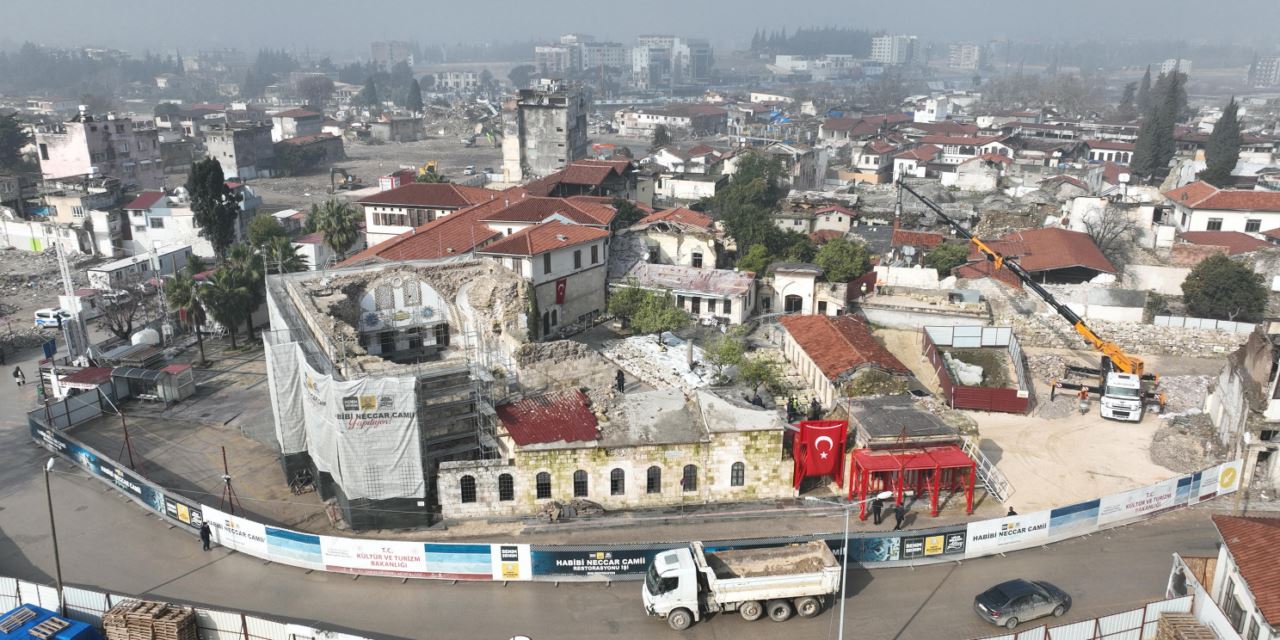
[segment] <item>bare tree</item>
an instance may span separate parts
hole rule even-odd
[[[118,338],[128,341],[133,332],[135,322],[143,309],[143,300],[140,294],[135,292],[117,292],[104,302],[102,306],[102,324]]]
[[[1106,258],[1118,267],[1124,262],[1136,234],[1137,225],[1126,209],[1109,204],[1100,211],[1087,213],[1081,217],[1086,233],[1090,236]]]

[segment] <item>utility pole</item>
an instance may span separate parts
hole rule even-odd
[[[57,593],[59,604],[59,615],[66,617],[66,612],[62,576],[60,562],[60,555],[57,541],[56,528],[51,494],[50,475],[55,463],[56,458],[50,456],[44,468],[44,474],[51,538],[53,546],[55,565],[55,574]]]

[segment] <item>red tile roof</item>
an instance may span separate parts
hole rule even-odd
[[[495,410],[502,425],[515,443],[520,446],[566,442],[591,442],[597,439],[597,420],[591,409],[587,396],[578,389],[523,399],[519,401],[498,406]]]
[[[1175,203],[1194,209],[1254,211],[1280,212],[1280,192],[1272,191],[1258,191],[1231,189],[1219,189],[1205,182],[1199,181],[1164,193],[1165,197]]]
[[[1040,184],[1040,188],[1053,187],[1055,183],[1064,183],[1072,185],[1088,192],[1090,190],[1087,184],[1074,177],[1066,175],[1056,175],[1042,180]]]
[[[1280,626],[1280,564],[1275,555],[1276,544],[1280,544],[1280,518],[1268,517],[1245,517],[1221,515],[1214,515],[1212,518],[1253,599],[1262,615],[1271,626]]]
[[[868,367],[873,367],[896,373],[907,374],[910,370],[873,337],[867,324],[853,316],[845,315],[832,317],[823,315],[789,315],[782,317],[780,321],[785,329],[828,379],[834,381],[851,372]]]
[[[1102,253],[1088,234],[1059,228],[1040,228],[1014,232],[999,239],[987,242],[991,248],[1009,258],[1016,258],[1020,265],[1029,272],[1047,271],[1075,267],[1083,267],[1105,273],[1116,273],[1115,267]],[[985,258],[974,247],[969,254],[969,262],[986,263]]]
[[[1135,144],[1128,142],[1099,140],[1088,140],[1083,143],[1093,149],[1104,150],[1131,151],[1135,150]]]
[[[1014,288],[1022,289],[1022,283],[1013,273],[1005,269],[996,271],[992,269],[992,263],[983,261],[984,262],[973,262],[958,266],[952,269],[952,275],[959,279],[975,279],[990,278]]]
[[[1263,235],[1267,237],[1275,240],[1280,241],[1280,227],[1263,232]]]
[[[271,117],[292,118],[296,119],[317,117],[321,117],[322,114],[303,109],[292,109],[280,112],[279,112],[272,115]]]
[[[559,221],[552,221],[526,228],[494,242],[476,252],[482,254],[534,256],[553,250],[587,243],[608,238],[609,234],[607,230],[575,224],[566,224]]]
[[[297,244],[322,244],[324,241],[324,236],[323,232],[316,232],[293,238],[292,243]]]
[[[881,154],[895,151],[898,147],[883,140],[872,140],[862,147],[864,151],[872,153]]]
[[[1230,255],[1235,255],[1254,251],[1272,246],[1271,244],[1242,232],[1230,231],[1197,231],[1193,232],[1183,232],[1179,235],[1185,241],[1192,244],[1218,246],[1225,247]]]
[[[893,157],[900,159],[912,159],[921,162],[929,162],[936,158],[941,151],[941,148],[931,144],[925,144],[918,147],[899,153]]]
[[[860,213],[839,205],[829,205],[820,208],[814,211],[815,216],[832,213],[836,213],[846,215],[852,218],[860,217]]]
[[[809,234],[810,239],[816,244],[824,244],[831,240],[844,237],[844,233],[840,231],[832,229],[822,229]]]
[[[126,210],[146,210],[151,208],[167,195],[162,191],[143,191],[132,201],[123,208]]]
[[[947,239],[944,234],[932,232],[925,232],[894,229],[891,238],[891,247],[897,247],[910,246],[931,249],[943,243]]]
[[[707,230],[711,229],[713,222],[711,218],[705,214],[685,208],[679,207],[653,213],[641,219],[633,226],[640,227],[663,221],[691,226]]]
[[[622,176],[631,166],[630,160],[596,160],[589,159],[574,161],[563,168],[545,177],[525,184],[524,188],[531,196],[549,196],[557,185],[562,184],[584,185],[598,187],[612,175]]]
[[[578,224],[589,225],[610,225],[617,212],[612,206],[600,203],[596,198],[582,197],[560,198],[536,197],[528,197],[513,201],[510,205],[492,213],[486,220],[498,222],[541,222],[558,214]]]
[[[346,266],[373,261],[394,261],[435,259],[466,253],[501,235],[481,221],[495,210],[503,206],[504,200],[496,198],[487,202],[460,210],[370,247],[346,259],[341,265]]]
[[[362,205],[375,205],[445,209],[457,209],[491,200],[499,196],[500,192],[485,188],[456,185],[451,183],[411,183],[363,198],[357,202]]]

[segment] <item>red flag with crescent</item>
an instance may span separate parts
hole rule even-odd
[[[799,425],[799,431],[794,440],[795,444],[793,452],[795,489],[799,489],[801,481],[806,477],[834,475],[838,486],[842,486],[842,480],[848,428],[848,421],[801,421]]]
[[[563,304],[564,302],[567,285],[567,278],[561,278],[556,281],[555,286],[555,304]]]

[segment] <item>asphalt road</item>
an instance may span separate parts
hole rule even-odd
[[[220,550],[201,552],[197,539],[164,523],[68,465],[60,462],[52,480],[65,582],[128,594],[192,602],[388,638],[495,639],[523,634],[535,639],[639,638],[671,633],[660,620],[646,618],[639,602],[640,583],[594,584],[538,584],[444,583],[341,576],[280,566]],[[972,596],[992,584],[1014,576],[1050,580],[1073,595],[1075,606],[1063,621],[1086,618],[1131,608],[1162,596],[1173,552],[1205,553],[1214,550],[1216,537],[1206,511],[1194,510],[1165,516],[1156,522],[1001,557],[909,569],[855,570],[850,575],[846,637],[872,639],[976,638],[998,633],[971,612]],[[53,565],[41,468],[48,455],[28,439],[18,407],[29,406],[35,394],[30,386],[19,391],[8,379],[0,388],[0,420],[0,575],[52,583]],[[787,634],[800,638],[835,638],[836,615],[830,610],[811,620],[792,619],[783,626],[764,620],[748,623],[733,615],[696,624],[683,637],[751,640]]]

